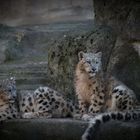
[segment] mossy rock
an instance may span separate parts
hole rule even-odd
[[[96,52],[101,51],[102,53],[102,57],[103,69],[106,73],[107,70],[107,67],[109,62],[112,51],[115,45],[116,40],[116,36],[117,36],[113,30],[113,29],[108,26],[102,25],[103,26],[98,26],[96,25],[94,29],[90,34],[90,35],[87,36],[86,45],[85,43],[87,50],[87,51]]]
[[[127,41],[120,41],[120,43],[116,43],[116,44],[112,52],[109,63],[108,67],[108,71],[109,71],[116,77],[121,81],[123,82],[135,92],[139,100],[140,100],[140,58],[138,54],[133,47],[133,45]]]
[[[75,39],[77,38],[70,36],[68,36],[63,40],[59,42],[55,43],[50,47],[49,46],[48,55],[48,74],[51,80],[50,81],[51,84],[50,85],[54,87],[56,89],[62,92],[62,91],[65,92],[66,95],[70,96],[74,94],[74,90],[73,86],[74,82],[74,74],[75,66],[78,61],[78,60],[77,56],[79,51],[85,51],[86,49],[87,48],[83,45],[84,43],[84,36],[80,38]]]
[[[22,57],[23,57],[22,48],[18,42],[16,41],[18,40],[12,39],[14,40],[9,40],[8,43],[8,45],[5,51],[5,55],[6,57],[5,62],[16,60],[17,60]]]

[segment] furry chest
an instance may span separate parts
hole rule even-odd
[[[83,99],[84,101],[89,103],[91,99],[91,97],[93,93],[92,88],[90,86],[83,84],[85,85],[82,84],[78,86],[80,87],[77,89],[79,91],[77,93],[82,97],[82,101]]]

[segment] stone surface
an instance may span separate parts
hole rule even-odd
[[[140,42],[135,42],[133,45],[135,50],[138,52],[138,53],[140,57]]]
[[[7,41],[1,41],[0,44],[1,49],[0,50],[0,63],[3,63],[6,59],[6,57],[5,52],[7,44]]]
[[[119,122],[115,122],[113,121],[102,125],[99,129],[95,135],[95,140],[119,140],[117,139],[122,140],[126,139],[129,140],[139,140],[140,138],[140,123],[139,121],[133,122],[125,122],[123,123]]]
[[[55,0],[41,0],[37,1],[31,0],[15,0],[13,1],[9,0],[3,1],[5,0],[1,0],[0,3],[0,23],[6,24],[11,26],[15,26],[31,24],[31,25],[35,24],[37,25],[41,24],[45,24],[55,22],[59,22],[85,20],[93,19],[94,18],[93,9],[93,5],[92,0],[59,0],[61,1]]]
[[[5,123],[0,125],[0,139],[3,140],[30,140],[28,139],[43,140],[80,140],[82,135],[89,124],[86,122],[68,119],[47,119],[49,120],[41,119],[35,119],[33,120],[18,120],[5,122]],[[140,129],[140,123],[139,121],[133,122],[122,122],[112,121],[103,125],[98,129],[97,130],[95,135],[94,136],[94,140],[119,140],[117,139],[124,140],[124,139],[131,140],[139,140],[140,138],[140,133],[139,135]]]
[[[0,125],[0,139],[3,140],[30,140],[28,139],[43,140],[80,140],[81,135],[84,131],[87,126],[87,123],[85,122],[67,119],[50,119],[46,120],[40,119],[36,119],[34,120],[24,120],[12,121],[5,123],[2,125]]]
[[[140,11],[140,4],[138,0],[103,0],[101,1],[97,0],[93,0],[94,5],[95,19],[98,24],[105,24],[110,26],[114,28],[118,34],[119,36],[123,36],[125,38],[134,39],[139,40],[140,34],[140,28],[139,23],[140,25],[140,19],[139,15]]]

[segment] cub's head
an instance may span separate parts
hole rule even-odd
[[[101,69],[102,68],[102,64],[101,60],[102,54],[101,52],[95,53],[90,53],[92,52],[89,53],[79,52],[78,57],[79,57],[79,61],[82,65],[82,69],[89,73],[93,73],[94,74],[98,73]]]
[[[0,81],[0,102],[4,102],[9,103],[15,102],[17,94],[16,96],[16,85],[15,78],[11,77],[12,78]]]

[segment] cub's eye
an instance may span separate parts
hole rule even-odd
[[[98,64],[97,60],[95,63]]]

